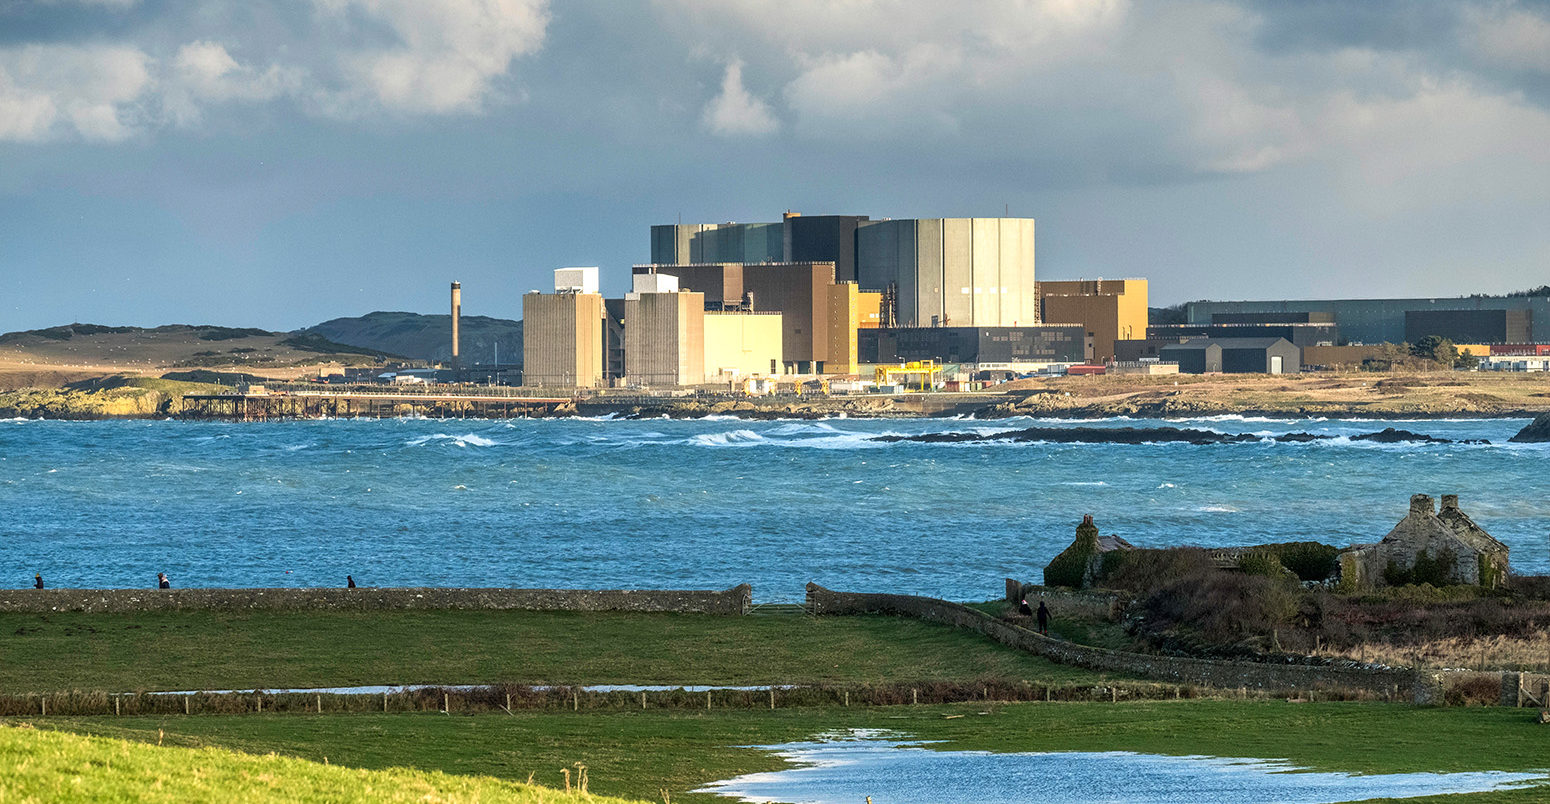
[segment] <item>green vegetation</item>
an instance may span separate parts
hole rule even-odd
[[[216,746],[254,753],[272,752],[364,768],[404,767],[523,780],[561,787],[563,768],[585,763],[595,793],[660,800],[659,790],[668,789],[674,802],[725,801],[685,792],[715,779],[782,767],[779,758],[747,746],[777,744],[840,728],[886,729],[942,743],[934,747],[949,750],[1032,751],[1131,751],[1177,755],[1283,758],[1314,769],[1369,773],[1531,769],[1544,767],[1542,730],[1525,709],[1424,709],[1398,705],[1215,701],[1116,704],[995,704],[695,712],[529,713],[449,717],[440,714],[39,719],[37,726],[154,742],[162,729],[167,745]],[[1445,800],[1503,804],[1543,800],[1545,788],[1496,793]]]
[[[372,357],[380,360],[390,358],[401,359],[401,356],[373,349],[337,343],[317,334],[303,333],[290,336],[280,341],[279,345],[303,351],[325,354],[346,354]]]
[[[1056,683],[1094,680],[1101,676],[1048,662],[973,633],[909,619],[886,617],[721,617],[705,615],[494,611],[260,612],[0,615],[0,688],[10,693],[51,691],[282,688],[420,683],[609,684],[820,684],[1001,678]]]
[[[16,416],[29,418],[90,419],[171,415],[183,411],[183,395],[194,393],[216,393],[231,389],[220,385],[124,375],[115,375],[78,382],[61,389],[29,389],[0,393],[0,416]]]
[[[244,754],[217,748],[158,747],[136,742],[29,728],[0,727],[0,799],[24,801],[109,801],[168,802],[199,801],[288,802],[464,802],[503,801],[518,804],[567,804],[571,802],[623,802],[574,793],[570,794],[509,781],[394,768],[359,770],[289,757]]]

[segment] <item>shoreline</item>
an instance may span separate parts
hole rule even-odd
[[[1234,416],[1287,420],[1330,418],[1358,420],[1530,419],[1550,411],[1550,373],[1510,374],[1451,372],[1388,374],[1347,372],[1288,375],[1191,375],[1028,378],[973,392],[920,392],[891,395],[797,395],[752,397],[735,396],[725,389],[692,391],[680,396],[653,396],[621,389],[591,392],[546,411],[521,414],[541,418],[592,417],[697,419],[720,415],[746,420],[885,419],[967,418],[992,420],[1022,417],[1072,421],[1118,418],[1173,420]],[[143,378],[98,388],[37,388],[0,392],[0,418],[80,420],[231,419],[230,411],[185,394],[221,394],[235,389]],[[382,406],[383,417],[461,418],[474,410],[457,398],[477,389],[450,385],[425,398]],[[268,420],[298,418],[281,405],[269,407]],[[269,398],[284,402],[284,393]]]

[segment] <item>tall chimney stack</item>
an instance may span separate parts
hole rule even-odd
[[[461,301],[461,290],[459,281],[452,281],[451,286],[451,356],[454,367],[458,367],[460,360],[460,323]]]

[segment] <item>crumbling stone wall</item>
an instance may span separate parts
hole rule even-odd
[[[814,615],[836,615],[874,613],[909,616],[975,631],[1004,644],[1042,656],[1058,663],[1161,680],[1227,689],[1247,688],[1274,693],[1323,689],[1334,689],[1365,693],[1384,698],[1410,698],[1417,693],[1417,674],[1410,670],[1366,666],[1353,662],[1331,666],[1235,662],[1142,654],[1074,644],[1047,637],[963,605],[939,599],[903,595],[835,592],[811,583],[807,587],[807,598]],[[1430,703],[1430,687],[1420,691]]]
[[[327,611],[464,610],[600,611],[665,612],[728,615],[745,615],[751,607],[751,586],[744,584],[724,591],[515,589],[497,588],[387,588],[327,589],[315,588],[124,590],[119,589],[0,590],[0,612],[33,613],[68,612],[101,613],[128,613],[162,611],[256,611],[260,610]]]
[[[1009,577],[1006,581],[1006,601],[1015,604],[1026,598],[1035,609],[1039,599],[1043,598],[1056,617],[1073,617],[1082,619],[1116,621],[1119,617],[1123,602],[1121,596],[1114,592],[1091,590],[1078,590],[1025,583]]]

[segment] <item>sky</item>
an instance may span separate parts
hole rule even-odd
[[[1512,291],[1550,282],[1550,2],[1070,0],[779,0],[199,0],[0,0],[0,332],[79,322],[140,325],[198,323],[288,329],[380,309],[444,313],[449,281],[463,282],[465,314],[519,318],[522,292],[550,288],[555,267],[600,265],[605,293],[623,293],[631,265],[648,259],[652,223],[778,220],[784,210],[891,217],[1034,216],[1039,278],[1147,277],[1154,306],[1196,299],[1440,296]]]

